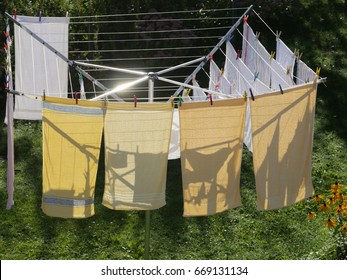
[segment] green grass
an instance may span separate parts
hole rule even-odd
[[[254,178],[252,167],[252,154],[244,150],[243,157],[241,183],[241,193],[244,206],[209,217],[198,217],[186,218],[182,216],[183,207],[180,160],[169,161],[167,180],[167,205],[151,212],[151,245],[150,258],[155,259],[334,259],[342,257],[336,255],[336,242],[331,233],[324,227],[321,219],[309,220],[305,218],[310,206],[309,202],[303,201],[295,205],[274,211],[257,211]],[[0,217],[0,259],[142,259],[144,254],[145,214],[141,211],[112,211],[101,205],[103,186],[103,176],[102,163],[98,173],[96,192],[96,215],[90,218],[79,220],[54,218],[44,215],[40,208],[42,187],[41,131],[41,124],[37,122],[16,121],[15,140],[16,157],[15,204],[11,210],[5,210],[6,200],[6,161],[0,161]],[[346,178],[346,143],[331,132],[317,131],[315,139],[313,159],[314,164],[313,177],[316,189],[321,191],[337,179],[341,180]],[[315,129],[320,130],[319,121]]]

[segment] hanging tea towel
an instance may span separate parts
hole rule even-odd
[[[94,194],[96,177],[98,166],[103,125],[103,111],[101,102],[96,102],[79,100],[79,105],[74,105],[76,100],[47,97],[43,105],[43,117],[42,121],[43,129],[43,187],[42,206],[43,212],[50,216],[68,218],[86,218],[94,215]]]
[[[184,103],[179,108],[180,112],[181,136],[181,160],[184,206],[184,216],[203,216],[215,214],[236,207],[241,206],[240,187],[240,175],[245,115],[246,109],[246,101],[243,99],[221,100],[214,101],[212,106],[210,102],[196,102]]]
[[[283,95],[279,92],[273,93],[266,95],[257,96],[255,101],[250,101],[252,127],[253,145],[253,158],[257,195],[257,206],[258,210],[267,210],[279,208],[293,204],[313,195],[314,191],[311,178],[313,133],[316,95],[316,83],[311,83],[303,86],[299,86],[284,90]]]
[[[105,147],[105,188],[103,198],[103,205],[114,210],[150,210],[160,208],[166,204],[165,196],[167,167],[171,129],[172,125],[173,109],[170,103],[159,104],[153,103],[137,103],[136,107],[132,104],[123,102],[121,103],[108,103],[105,118],[105,127],[104,131]]]

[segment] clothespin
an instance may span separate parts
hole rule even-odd
[[[289,66],[287,66],[286,71],[286,73],[288,76],[291,70],[291,67]]]
[[[171,106],[174,107],[174,97],[172,96],[171,95],[170,100]]]
[[[320,74],[321,69],[322,68],[318,67],[316,68],[316,72],[315,72],[318,77]]]
[[[76,105],[78,104],[78,96],[77,92],[74,92],[74,94]]]
[[[246,16],[244,16],[243,21],[245,24],[248,20],[248,16],[249,17],[247,14]]]
[[[45,101],[46,97],[45,90],[43,90],[43,95],[42,100]]]
[[[214,60],[213,59],[213,55],[210,55],[210,61]]]
[[[255,72],[254,75],[254,80],[255,82],[258,77],[259,75],[259,72]]]
[[[251,97],[254,102],[255,98],[253,94],[251,87],[249,90],[250,90]]]
[[[240,50],[238,50],[237,53],[236,59],[241,58],[242,51]]]
[[[16,8],[13,9],[13,13],[14,17],[13,15],[14,19],[16,19],[17,13],[17,12]]]
[[[224,72],[224,68],[222,67],[220,70],[220,76],[222,76]]]
[[[279,88],[281,92],[282,96],[284,94],[283,90],[280,84],[279,83]]]
[[[181,94],[179,97],[179,106],[183,106],[182,105],[183,100]]]
[[[66,15],[66,19],[68,17],[69,13],[67,10]]]
[[[186,92],[187,97],[190,93],[191,92],[191,88],[188,88],[186,91]]]
[[[276,31],[276,36],[278,39],[281,35],[282,31]]]
[[[3,31],[3,33],[6,39],[9,37],[9,36],[6,31]]]
[[[4,49],[7,50],[8,50],[8,46],[5,42],[4,44]]]
[[[136,95],[133,96],[134,100],[134,106],[136,109],[137,105],[137,99]]]
[[[256,32],[256,37],[258,40],[260,36],[260,32]]]
[[[270,62],[273,58],[274,59],[276,52],[275,51],[271,51],[270,58]]]
[[[39,22],[41,22],[42,18],[42,11],[39,11]]]
[[[245,101],[247,101],[247,92],[245,90],[243,96]]]
[[[230,42],[233,40],[234,36],[235,35],[230,34],[232,35],[230,35],[225,39]]]
[[[210,105],[212,106],[213,105],[213,101],[212,94],[209,94]]]

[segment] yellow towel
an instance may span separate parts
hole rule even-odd
[[[148,210],[160,208],[166,204],[165,199],[167,166],[173,110],[171,104],[138,103],[136,108],[131,103],[108,103],[105,118],[105,187],[103,199],[103,205],[114,210]]]
[[[211,215],[217,213],[236,207],[241,206],[240,187],[240,175],[246,103],[244,99],[214,101],[212,107],[209,102],[199,102],[183,103],[180,109],[181,164],[182,172],[184,207],[184,216],[198,216]]]
[[[253,158],[257,195],[257,208],[260,210],[266,210],[279,208],[293,204],[314,194],[311,176],[311,165],[314,119],[316,95],[316,83],[311,83],[303,86],[288,89],[284,90],[284,95],[279,92],[266,95],[257,96],[255,101],[250,101],[251,109],[252,132],[253,138]]]
[[[95,183],[98,165],[103,125],[103,116],[102,103],[80,100],[79,105],[75,105],[75,100],[46,97],[43,108],[43,186],[42,209],[47,215],[66,218],[85,218],[94,215],[94,197]]]

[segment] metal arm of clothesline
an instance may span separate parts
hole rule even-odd
[[[78,72],[80,73],[86,78],[101,89],[105,91],[109,89],[99,82],[99,81],[83,70],[77,65],[75,61],[69,59],[64,55],[44,40],[39,36],[33,32],[27,27],[23,25],[13,17],[5,11],[5,16],[8,18],[15,24],[21,28],[29,34],[48,49],[55,54]],[[116,95],[113,96],[118,100],[120,101],[123,100]]]
[[[202,57],[197,59],[181,64],[165,69],[158,72],[156,73],[159,75],[167,73],[171,71],[173,71],[183,67],[188,66],[192,64],[194,64],[201,61],[205,60],[205,57]]]
[[[142,76],[148,74],[145,72],[132,70],[119,68],[107,66],[101,65],[99,65],[88,63],[76,61],[74,62],[78,65],[90,67],[94,67],[100,69],[104,69],[112,71],[120,72],[129,74],[140,75]]]
[[[106,92],[105,93],[91,99],[93,101],[102,99],[110,95],[114,95],[115,93],[120,92],[133,86],[149,79],[149,76],[145,76],[136,80],[126,83],[122,84],[118,86],[113,89]]]
[[[211,90],[199,87],[184,83],[183,83],[169,79],[161,77],[157,77],[159,81],[160,79],[161,81],[177,85],[183,88],[188,88],[201,90],[207,93],[225,97],[230,98],[230,95],[224,94],[223,93]]]
[[[184,84],[188,84],[192,79],[204,66],[209,59],[223,44],[231,35],[237,28],[246,15],[247,15],[252,11],[253,5],[252,5],[247,8],[247,9],[243,14],[229,30],[219,42],[210,52],[206,57],[206,59],[199,64],[199,65],[193,72],[190,76],[188,76],[184,83]],[[176,91],[173,96],[176,96],[183,90],[184,86],[180,86]]]

